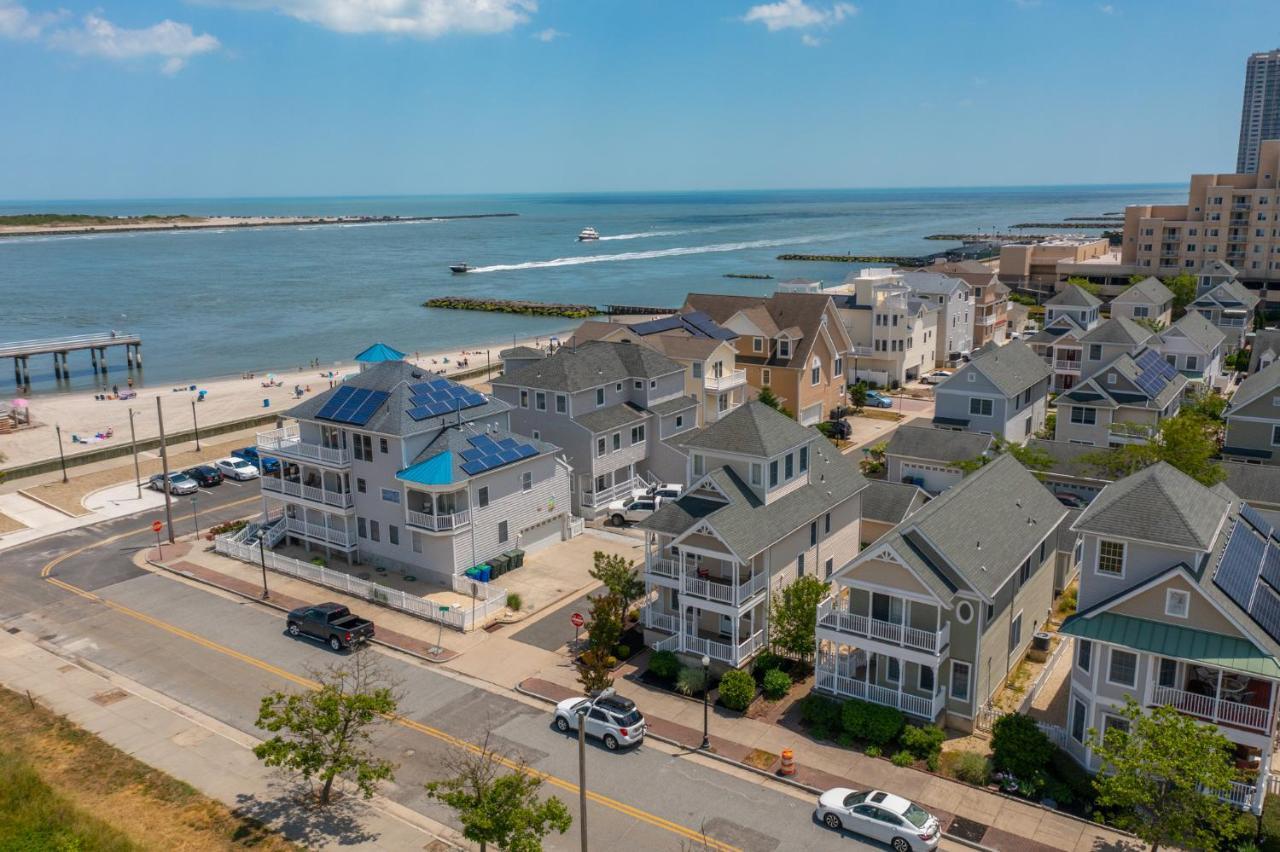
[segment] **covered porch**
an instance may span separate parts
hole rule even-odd
[[[767,618],[763,602],[738,615],[702,607],[688,602],[675,589],[659,590],[659,596],[645,607],[644,622],[647,629],[671,634],[650,643],[655,650],[668,650],[696,657],[705,656],[728,667],[740,668],[765,647],[765,626]]]
[[[460,489],[438,492],[409,487],[406,491],[406,521],[411,526],[431,532],[449,532],[464,526],[470,522],[470,507],[467,489]]]
[[[896,708],[910,715],[933,722],[937,720],[945,707],[946,695],[939,678],[939,667],[842,644],[822,642],[816,660],[816,690],[839,697],[857,699]]]
[[[750,562],[744,563],[722,549],[722,545],[706,536],[682,537],[679,544],[673,544],[672,537],[646,533],[645,573],[661,585],[679,589],[687,596],[736,607],[745,606],[768,590],[770,576],[759,554]]]
[[[1185,714],[1226,727],[1266,734],[1270,732],[1275,700],[1275,683],[1255,676],[1164,657],[1152,657],[1156,675],[1149,683],[1145,704],[1150,707],[1168,705]]]
[[[350,489],[350,474],[345,471],[334,470],[309,463],[296,463],[283,458],[279,469],[274,473],[264,473],[260,478],[261,488],[265,492],[317,505],[351,510],[354,506],[354,499]]]
[[[841,586],[838,592],[820,603],[816,617],[820,636],[837,642],[856,637],[881,645],[897,646],[935,654],[941,654],[950,644],[950,622],[944,623],[939,605],[904,594],[897,595],[849,584]]]
[[[648,483],[636,473],[636,464],[632,463],[611,471],[579,477],[581,490],[580,499],[583,507],[591,509],[602,510],[612,501],[630,497],[634,489],[647,487]]]

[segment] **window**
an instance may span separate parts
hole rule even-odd
[[[934,691],[934,673],[932,668],[921,664],[918,668],[918,689],[932,695]]]
[[[369,520],[369,530],[370,538],[375,542],[380,541],[380,526],[378,521],[374,520]]]
[[[357,529],[358,537],[363,538],[367,538],[367,523],[365,518],[361,517],[357,517]]]
[[[804,576],[805,562],[805,554],[802,553],[797,556],[797,576]]]
[[[677,415],[674,421],[674,425],[676,429],[682,428],[683,424],[683,415]]]
[[[699,454],[694,454],[692,457],[693,472],[695,476],[701,476],[704,472],[704,458]]]
[[[1187,618],[1189,613],[1190,593],[1184,590],[1174,589],[1166,589],[1165,611],[1165,615],[1180,618]]]
[[[825,563],[825,578],[830,578],[833,572],[833,565],[834,561],[832,558],[828,558]]]
[[[621,432],[617,432],[612,434],[612,449],[615,453],[621,449]]]
[[[818,532],[818,526],[816,520],[810,523],[810,546],[814,546],[817,544]]]
[[[1106,377],[1108,385],[1112,385],[1116,384],[1117,377],[1114,372],[1109,372]]]
[[[784,458],[784,480],[790,480],[794,475],[794,454],[788,453]]]
[[[645,443],[645,426],[642,424],[631,428],[631,441],[632,445],[641,444]]]
[[[887,661],[886,681],[897,684],[901,682],[901,665],[899,660],[893,657],[889,657]]]
[[[534,440],[540,440],[541,436],[540,435],[540,431],[536,429],[532,431],[531,435]]]
[[[760,337],[753,337],[753,352],[758,353],[763,352],[763,339]]]
[[[956,612],[957,619],[962,623],[967,624],[971,622],[973,618],[974,612],[972,604],[967,601],[962,601],[957,605]]]
[[[1077,406],[1072,406],[1070,416],[1072,424],[1089,425],[1096,425],[1096,409]]]
[[[762,369],[762,385],[767,386],[771,386],[771,370],[767,368]]]
[[[1133,306],[1133,314],[1134,318],[1144,318],[1148,317],[1148,307],[1144,305]],[[1095,345],[1091,346],[1091,351],[1096,346],[1096,347],[1100,353],[1102,347]]]
[[[824,535],[829,535],[831,532],[831,516],[830,512],[826,512],[824,516]]]
[[[535,408],[540,411],[545,411],[547,407],[546,404],[546,396],[545,392],[539,391],[535,393]]]
[[[619,381],[615,386],[616,393],[621,394],[623,388],[623,384]]]
[[[381,454],[386,454],[388,451],[388,443],[386,438],[379,438],[379,450]]]
[[[1110,652],[1107,679],[1110,684],[1122,686],[1134,687],[1136,683],[1137,654],[1116,648],[1112,648]]]
[[[607,445],[607,441],[605,437],[602,436],[597,439],[596,454],[598,456],[602,456],[606,453]]]
[[[1125,544],[1122,542],[1102,540],[1099,544],[1099,555],[1097,569],[1097,573],[1110,576],[1124,577]]]
[[[498,527],[498,541],[501,543],[505,543],[508,539],[508,521],[504,520],[499,522]]]
[[[763,469],[761,463],[752,463],[750,466],[750,485],[758,486],[762,484],[763,474]]]
[[[1031,556],[1026,558],[1020,567],[1019,572],[1019,585],[1020,587],[1026,584],[1031,574],[1032,560]]]
[[[696,379],[701,379],[703,376],[703,363],[695,361],[691,365],[692,377]]]
[[[1194,370],[1198,369],[1198,361],[1197,356],[1191,355],[1187,355],[1185,359],[1186,367],[1187,370]]]
[[[358,493],[366,493],[367,490],[366,485],[366,481],[362,478],[357,478],[356,482],[357,488]]]
[[[837,357],[834,361],[833,372],[833,376],[837,378],[844,376],[843,360],[841,357]]]
[[[1273,446],[1276,445],[1280,445],[1280,425],[1273,425],[1271,442]]]
[[[821,360],[815,357],[811,363],[810,371],[811,385],[816,386],[821,383]]]
[[[969,403],[969,413],[974,416],[991,417],[993,410],[993,401],[990,399],[970,398]]]
[[[649,388],[652,389],[656,389],[657,385],[657,383],[656,379],[649,381]]]
[[[398,504],[401,502],[401,494],[398,490],[383,488],[381,491],[381,499],[386,502]]]
[[[1082,639],[1078,641],[1077,654],[1077,666],[1082,671],[1087,673],[1091,670],[1092,645],[1091,641]]]
[[[985,623],[990,624],[994,617],[994,611],[995,613],[994,604],[989,603],[986,607],[985,618]]]
[[[1099,344],[1091,344],[1089,348],[1089,360],[1101,360],[1102,356],[1102,346]]]
[[[368,462],[372,462],[372,441],[370,436],[356,433],[353,433],[353,440],[354,447],[353,452],[356,459]]]
[[[1178,665],[1176,660],[1167,658],[1160,658],[1158,667],[1157,684],[1163,687],[1175,687],[1177,683]]]
[[[602,387],[596,389],[596,406],[599,407],[605,405],[605,389]]]
[[[779,471],[778,462],[776,459],[769,462],[769,487],[775,487],[778,483],[778,475]]]
[[[1103,728],[1101,734],[1105,741],[1108,731],[1113,729],[1127,733],[1130,729],[1129,721],[1123,718],[1109,714],[1103,713]]]
[[[951,667],[950,690],[951,698],[963,701],[968,701],[970,697],[970,687],[971,667],[969,663],[956,660],[952,660]]]
[[[791,344],[789,339],[784,338],[779,340],[778,345],[778,354],[780,358],[790,358],[791,350]]]
[[[635,390],[643,390],[643,380],[635,380],[633,385]]]
[[[1070,735],[1072,739],[1079,743],[1084,744],[1087,724],[1087,706],[1081,701],[1076,698],[1073,702],[1070,727]]]
[[[808,453],[809,455],[808,447],[801,447],[799,451],[799,471],[802,473],[808,471]]]
[[[398,546],[399,544],[399,528],[395,525],[389,525],[388,529],[389,535],[389,540],[390,544]]]
[[[531,491],[533,487],[533,476],[532,472],[524,472],[522,475],[522,491],[527,492]]]
[[[521,408],[528,408],[529,404],[529,395],[528,390],[521,389],[519,393],[519,403]]]
[[[477,491],[477,504],[479,508],[483,508],[489,506],[489,491],[488,486],[481,486]]]
[[[1020,611],[1014,618],[1011,623],[1009,641],[1009,648],[1011,652],[1018,648],[1021,644],[1022,616],[1023,615]]]
[[[557,394],[555,400],[555,407],[556,413],[561,414],[567,413],[567,397],[563,394]],[[603,389],[599,389],[597,395],[599,404],[599,399],[603,394]]]

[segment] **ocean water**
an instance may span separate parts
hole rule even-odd
[[[422,301],[443,294],[601,304],[679,305],[687,292],[766,293],[776,282],[724,278],[725,273],[769,274],[780,280],[800,276],[837,282],[857,269],[853,264],[782,262],[780,253],[926,254],[954,245],[921,239],[930,233],[1005,230],[1014,223],[1118,212],[1131,203],[1174,203],[1186,197],[1182,186],[1138,186],[421,197],[0,202],[0,212],[79,212],[109,214],[448,216],[481,213],[518,213],[512,218],[0,239],[0,342],[119,329],[142,334],[145,370],[140,379],[153,384],[347,359],[375,340],[409,351],[441,350],[551,333],[572,326],[572,320],[425,309]],[[50,356],[32,360],[34,391],[56,392]],[[88,353],[70,355],[74,390],[93,386]],[[0,394],[13,391],[12,368],[0,363]],[[575,237],[585,225],[598,228],[600,242],[576,243]],[[123,377],[123,351],[113,351],[112,381]],[[479,269],[456,277],[446,267],[462,260]]]

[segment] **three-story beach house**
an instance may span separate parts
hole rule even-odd
[[[1144,347],[1135,354],[1122,354],[1084,381],[1056,398],[1055,441],[1106,447],[1129,443],[1145,443],[1155,435],[1161,421],[1179,412],[1187,380],[1158,350]]]
[[[1033,350],[1019,339],[1002,346],[990,342],[972,356],[972,360],[936,387],[934,426],[946,429],[975,432],[1019,443],[1024,442],[1044,427],[1051,369]]]
[[[1084,369],[1083,337],[1100,322],[1099,314],[1102,303],[1098,298],[1077,285],[1068,285],[1045,303],[1044,327],[1026,341],[1049,364],[1053,372],[1052,391],[1068,390],[1081,380]]]

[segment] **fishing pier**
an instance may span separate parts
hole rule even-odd
[[[100,373],[105,376],[108,370],[107,349],[111,347],[124,346],[127,366],[131,369],[142,366],[141,346],[142,342],[140,335],[124,332],[113,331],[107,332],[45,339],[0,343],[0,358],[14,358],[15,383],[20,387],[30,387],[29,359],[34,356],[52,354],[55,378],[61,380],[71,378],[67,360],[69,352],[89,350],[95,374]]]

